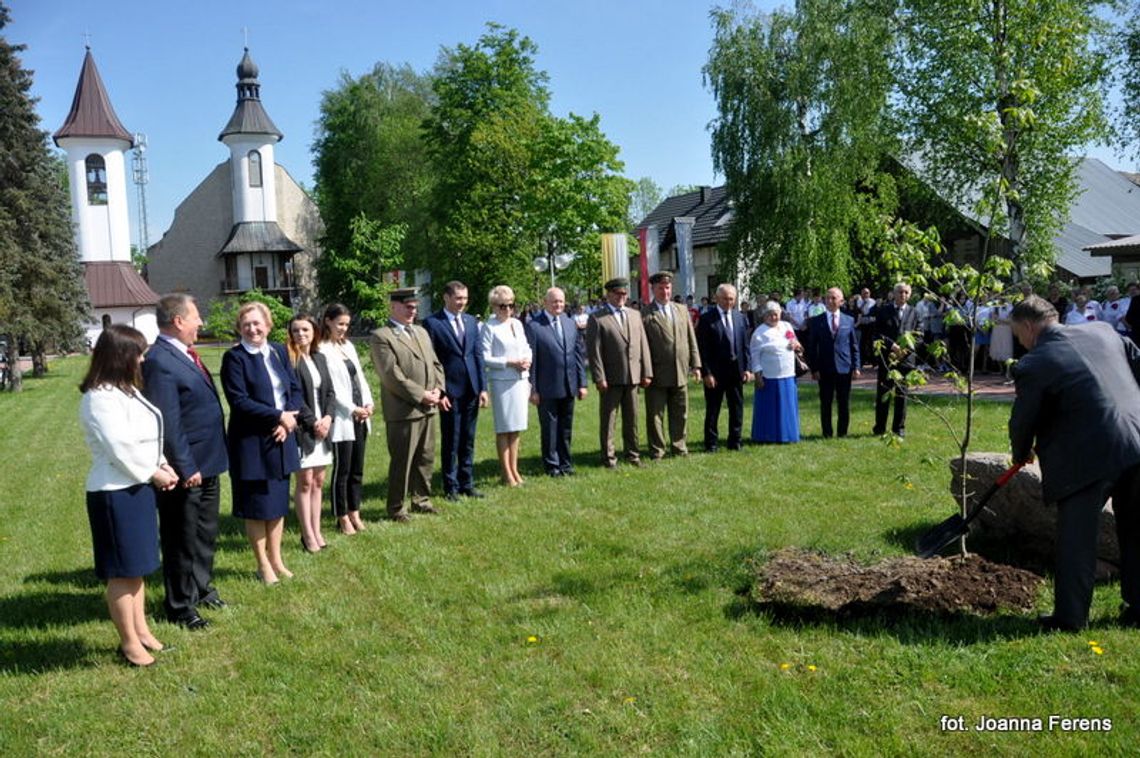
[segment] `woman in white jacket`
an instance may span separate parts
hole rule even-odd
[[[352,314],[344,305],[333,303],[326,308],[321,326],[321,342],[317,349],[325,356],[334,390],[334,411],[332,428],[328,438],[333,446],[333,480],[331,490],[331,506],[341,532],[350,535],[366,529],[360,515],[365,448],[374,406],[372,394],[353,343],[347,337]]]
[[[501,467],[503,483],[512,487],[520,485],[524,481],[518,470],[520,434],[527,429],[530,388],[529,376],[532,354],[523,325],[514,315],[515,297],[512,289],[504,284],[491,289],[489,300],[493,315],[481,328],[481,348],[490,391],[496,437],[497,452]]]
[[[163,426],[161,412],[141,395],[141,365],[147,345],[142,334],[129,326],[114,324],[105,328],[96,342],[88,371],[81,385],[80,418],[93,461],[86,483],[86,504],[91,529],[96,576],[106,582],[106,599],[111,617],[120,637],[119,655],[131,666],[150,666],[156,661],[151,653],[164,647],[151,633],[146,619],[144,577],[160,566],[155,486],[165,490],[175,487],[179,478],[163,456]]]

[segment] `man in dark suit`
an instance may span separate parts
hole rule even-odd
[[[743,419],[743,386],[752,381],[752,375],[748,369],[747,320],[735,307],[737,292],[733,284],[721,283],[715,293],[716,305],[701,315],[696,330],[706,405],[704,429],[704,446],[707,453],[717,451],[719,441],[718,426],[721,404],[727,399],[729,427],[726,445],[730,450],[740,450]]]
[[[388,518],[399,523],[409,522],[407,499],[413,512],[432,514],[439,513],[429,500],[435,448],[432,418],[439,410],[449,410],[452,404],[446,394],[443,370],[426,330],[414,324],[419,292],[414,288],[401,288],[390,292],[391,315],[387,324],[373,331],[371,355],[381,383],[381,406],[386,426],[387,445],[390,459],[386,510]]]
[[[162,412],[164,420],[164,454],[180,478],[177,488],[157,492],[165,592],[164,607],[168,620],[192,630],[205,629],[209,623],[199,614],[198,607],[219,608],[226,606],[213,585],[213,566],[219,523],[219,475],[229,468],[222,408],[214,381],[193,347],[202,323],[194,299],[184,293],[163,296],[155,309],[160,335],[147,353],[143,366],[144,394]]]
[[[807,359],[812,372],[812,378],[818,382],[822,434],[826,438],[833,437],[832,416],[833,399],[838,402],[837,432],[839,437],[845,437],[848,433],[850,413],[850,396],[852,379],[860,376],[860,347],[854,319],[840,310],[845,298],[840,288],[830,288],[825,295],[825,312],[809,319]]]
[[[873,435],[885,435],[888,417],[890,413],[892,393],[894,409],[892,432],[899,437],[905,437],[907,406],[906,381],[895,382],[890,377],[890,372],[895,369],[902,374],[903,378],[917,367],[917,351],[921,343],[922,334],[918,329],[917,311],[909,302],[912,287],[905,283],[899,283],[894,286],[892,301],[879,306],[876,312],[875,321],[878,337],[881,342],[877,364],[876,416]]]
[[[1054,613],[1039,620],[1046,630],[1078,630],[1086,625],[1093,593],[1099,518],[1107,497],[1112,496],[1121,556],[1121,590],[1125,605],[1120,619],[1123,624],[1140,628],[1140,390],[1140,348],[1101,322],[1060,327],[1057,313],[1050,303],[1032,294],[1012,308],[1011,323],[1015,336],[1028,352],[1013,368],[1017,394],[1008,424],[1014,462],[1032,461],[1035,447],[1040,460],[1044,500],[1056,502],[1059,508]]]
[[[625,307],[629,289],[629,280],[618,276],[604,284],[607,304],[590,315],[586,331],[586,340],[591,372],[600,396],[600,446],[603,465],[610,469],[617,465],[613,438],[617,412],[621,409],[624,452],[627,463],[640,467],[638,423],[638,387],[649,387],[652,379],[652,368],[647,340],[640,313],[635,308]]]
[[[541,446],[544,468],[549,476],[562,476],[574,474],[570,451],[574,404],[575,399],[585,399],[587,392],[584,352],[574,321],[565,315],[565,295],[561,289],[553,287],[548,290],[544,299],[544,310],[526,323],[526,335],[532,351],[532,362],[530,370],[531,400],[538,408],[541,431]]]
[[[485,385],[483,359],[478,336],[478,325],[474,317],[464,312],[468,302],[468,289],[462,282],[452,281],[445,284],[443,292],[444,308],[425,319],[423,325],[428,332],[435,352],[442,365],[446,382],[446,393],[451,405],[450,410],[441,410],[440,417],[442,452],[442,475],[445,499],[455,501],[462,495],[479,499],[485,495],[474,487],[473,461],[476,426],[479,408],[488,406],[488,395]]]
[[[648,278],[654,297],[644,310],[642,319],[649,347],[653,371],[653,382],[645,389],[647,422],[650,454],[655,461],[663,458],[668,446],[676,456],[688,456],[687,443],[688,385],[690,374],[699,379],[701,366],[694,328],[687,309],[679,302],[672,302],[673,273],[661,270]],[[666,410],[668,414],[668,436],[665,431]]]

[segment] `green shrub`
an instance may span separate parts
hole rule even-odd
[[[253,289],[239,295],[220,298],[212,302],[204,327],[205,331],[218,340],[232,339],[237,340],[239,336],[237,329],[237,314],[241,306],[250,302],[262,302],[269,308],[273,324],[269,339],[275,342],[285,342],[287,338],[287,326],[294,312],[277,297],[264,293],[258,289]]]

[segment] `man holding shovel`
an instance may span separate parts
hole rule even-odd
[[[1113,499],[1121,556],[1121,591],[1125,604],[1120,619],[1121,624],[1140,628],[1140,385],[1140,348],[1100,321],[1072,326],[1059,326],[1057,310],[1047,301],[1031,294],[1013,308],[1010,321],[1015,336],[1028,352],[1013,369],[1017,395],[1008,425],[1015,464],[1032,460],[1035,444],[1041,467],[1044,500],[1058,505],[1058,523],[1054,613],[1038,620],[1046,631],[1077,631],[1087,624],[1094,584],[1099,515],[1108,496]]]

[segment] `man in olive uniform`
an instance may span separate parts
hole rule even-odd
[[[688,454],[686,442],[688,401],[688,380],[690,375],[699,381],[701,364],[694,328],[686,307],[672,301],[673,273],[661,270],[649,277],[653,298],[643,311],[642,320],[650,351],[653,382],[645,388],[648,438],[651,458],[656,461],[664,457],[667,446],[675,455],[684,456]],[[668,439],[664,432],[666,411],[668,414]]]
[[[618,277],[605,283],[606,305],[598,309],[590,316],[586,330],[587,352],[592,375],[600,395],[600,442],[603,466],[610,468],[617,466],[613,436],[617,412],[621,411],[625,458],[630,465],[640,466],[638,431],[638,388],[649,386],[653,375],[648,347],[640,313],[626,305],[629,289],[628,279]]]
[[[401,288],[391,292],[391,316],[388,323],[373,332],[372,359],[381,381],[381,406],[386,425],[388,451],[390,457],[387,505],[387,516],[398,523],[410,520],[404,503],[410,496],[412,512],[438,513],[429,500],[435,448],[435,427],[431,420],[440,409],[449,410],[451,401],[445,394],[445,380],[442,366],[435,353],[427,331],[414,323],[418,305],[416,288]]]

